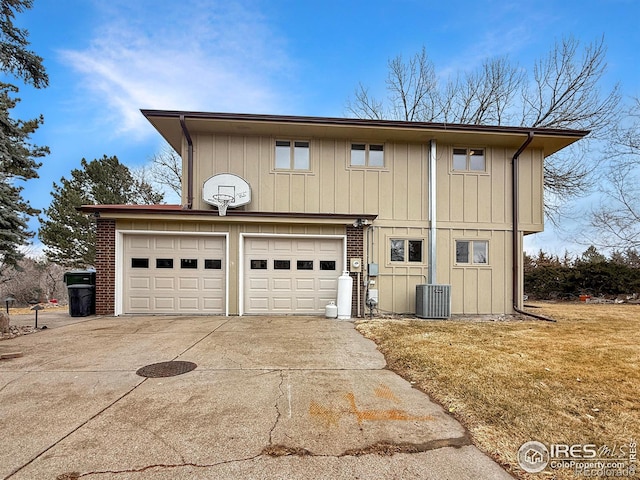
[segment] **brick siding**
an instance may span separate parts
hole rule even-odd
[[[96,315],[114,315],[115,311],[115,277],[116,259],[115,250],[116,224],[115,220],[97,218],[96,250]]]
[[[347,243],[347,263],[346,270],[350,270],[350,258],[359,258],[362,265],[364,261],[363,256],[364,250],[363,246],[364,240],[364,236],[363,227],[355,227],[350,225],[346,227]],[[353,280],[352,307],[352,317],[356,317],[358,312],[357,303],[357,289],[360,289],[360,313],[362,317],[365,313],[362,306],[364,303],[364,295],[367,293],[362,284],[363,276],[361,273],[360,278],[360,282],[358,282],[358,277],[357,273],[349,273]]]

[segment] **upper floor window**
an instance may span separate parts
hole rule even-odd
[[[466,148],[453,148],[453,171],[481,172],[485,172],[486,170],[485,154],[484,149]]]
[[[275,169],[296,170],[309,170],[310,166],[309,141],[276,140],[275,149]]]
[[[380,144],[351,143],[351,149],[350,166],[384,167],[384,146]]]

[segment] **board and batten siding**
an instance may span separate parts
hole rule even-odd
[[[370,260],[379,264],[380,275],[377,279],[381,309],[398,312],[415,312],[415,285],[424,282],[424,275],[428,274],[428,232],[429,220],[428,163],[429,145],[384,142],[385,165],[380,168],[350,167],[350,144],[360,139],[306,138],[283,137],[282,140],[305,140],[310,142],[310,171],[274,170],[275,137],[202,134],[195,133],[194,140],[194,210],[213,209],[202,200],[202,186],[205,180],[218,173],[233,173],[246,179],[252,188],[252,202],[241,209],[255,212],[370,214],[377,215],[374,225],[375,248],[368,252]],[[463,139],[458,145],[438,144],[436,164],[437,200],[437,281],[452,284],[452,312],[457,314],[511,312],[511,230],[512,204],[511,173],[512,149],[465,144]],[[526,149],[519,158],[520,230],[529,233],[543,231],[543,151]],[[398,236],[424,239],[424,261],[419,265],[391,265],[386,262],[389,237]],[[491,259],[487,266],[455,266],[455,239],[488,239]],[[486,172],[452,172],[453,147],[485,148]],[[230,289],[234,288],[234,273],[230,272]],[[231,249],[236,248],[231,234]],[[187,157],[185,144],[183,158]]]
[[[279,212],[376,214],[380,220],[407,220],[426,221],[428,212],[426,145],[402,144],[385,144],[385,168],[361,168],[349,166],[351,141],[335,139],[310,139],[310,157],[311,167],[309,171],[295,171],[277,170],[273,169],[274,145],[275,139],[268,137],[246,137],[223,135],[197,135],[194,140],[194,209],[206,209],[210,208],[202,199],[202,186],[205,180],[218,173],[233,173],[247,180],[252,189],[252,203],[243,208],[249,211],[275,211]]]

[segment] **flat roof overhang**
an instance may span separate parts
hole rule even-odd
[[[140,110],[147,119],[177,152],[181,151],[183,131],[180,122],[182,116],[191,135],[204,134],[249,135],[279,137],[284,139],[293,138],[331,138],[381,142],[427,143],[431,140],[450,145],[463,144],[469,146],[495,146],[516,149],[520,147],[531,131],[535,135],[529,147],[543,150],[545,156],[553,154],[587,135],[590,131],[578,130],[433,123],[347,118],[317,117],[224,113],[153,110]]]
[[[230,223],[290,223],[307,224],[312,223],[348,225],[353,223],[358,219],[372,222],[377,218],[377,214],[343,214],[327,213],[265,212],[228,209],[226,216],[219,216],[217,210],[194,210],[186,209],[179,205],[84,205],[76,209],[81,212],[93,215],[97,217],[111,219],[140,219],[157,220],[200,221]]]

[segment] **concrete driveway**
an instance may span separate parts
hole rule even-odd
[[[97,317],[87,320],[0,342],[0,353],[19,349],[24,356],[0,361],[0,479],[110,478],[137,479],[251,478],[402,479],[510,479],[507,473],[473,446],[461,425],[404,380],[387,369],[374,343],[361,336],[351,323],[312,317]],[[149,378],[135,374],[143,366],[168,361],[193,362],[198,366],[190,372],[171,377]]]

